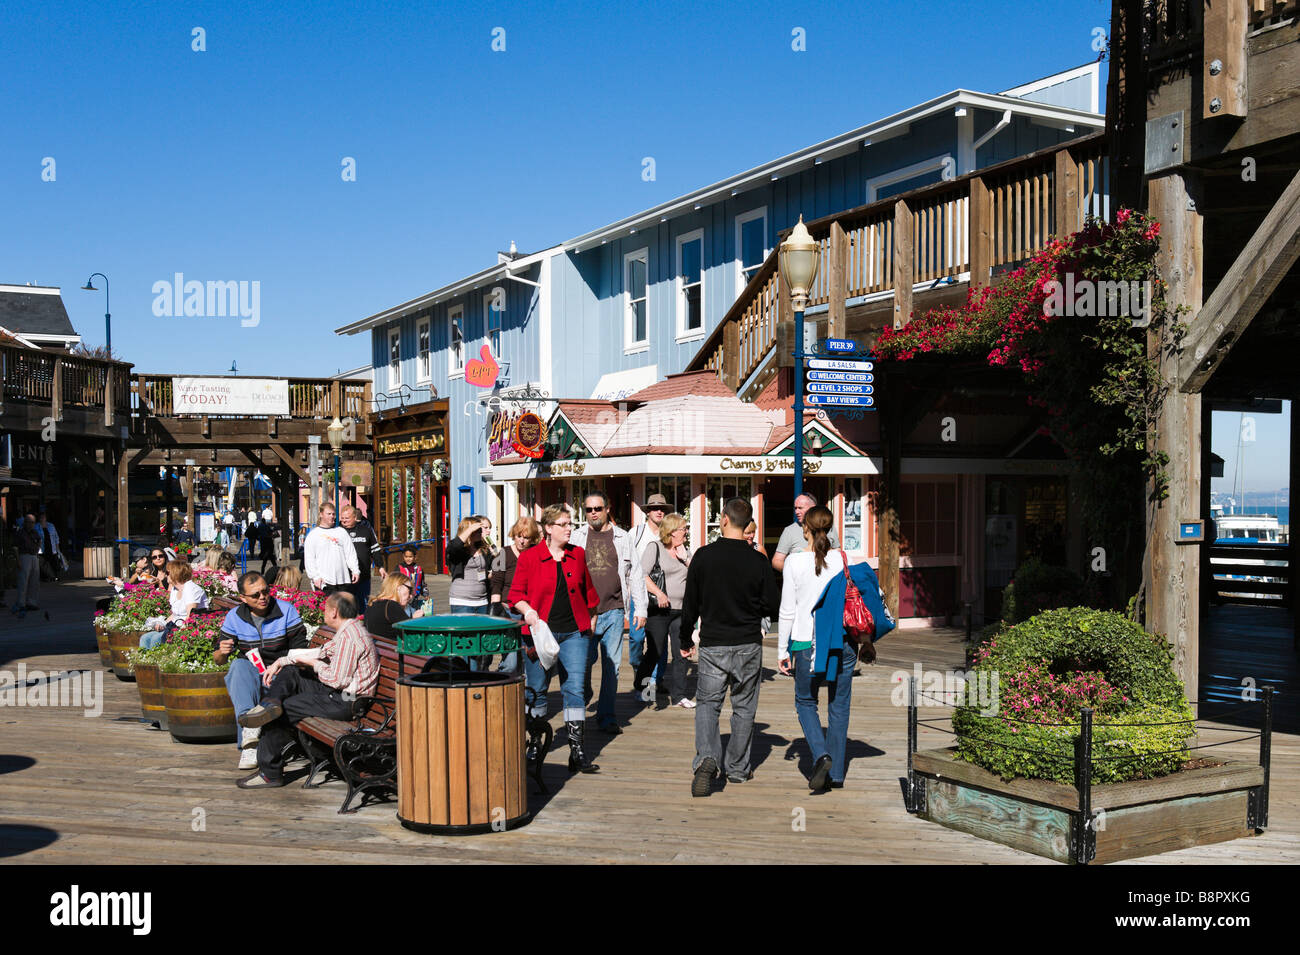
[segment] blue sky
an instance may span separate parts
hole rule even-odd
[[[365,337],[338,338],[333,329],[483,268],[513,240],[525,252],[549,245],[958,87],[994,92],[1095,59],[1094,29],[1108,27],[1109,2],[720,4],[671,2],[557,4],[338,3],[286,4],[6,3],[0,13],[0,282],[60,285],[73,323],[91,345],[103,342],[103,294],[79,291],[91,271],[109,274],[115,351],[143,372],[220,373],[237,360],[240,373],[313,376],[368,363]],[[244,328],[238,318],[155,317],[153,285],[181,272],[187,280],[260,282],[260,323]],[[656,158],[656,181],[641,180],[644,156]],[[341,179],[343,157],[356,159],[356,182]],[[806,53],[790,48],[795,27],[806,31]],[[45,157],[54,158],[55,181],[41,180]],[[505,52],[491,49],[496,27],[505,29]],[[205,30],[205,52],[192,50],[195,27]]]

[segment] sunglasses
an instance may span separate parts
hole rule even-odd
[[[589,513],[600,512],[606,509],[602,506],[598,506],[596,507],[584,507],[584,511]]]
[[[243,594],[247,598],[258,600],[267,598],[269,595],[269,588]]]
[[[165,559],[165,554],[151,554],[150,557],[155,560]]]
[[[666,508],[661,506],[654,506],[646,509],[647,513],[652,512],[658,512],[662,513],[666,511]]]

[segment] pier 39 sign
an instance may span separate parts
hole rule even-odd
[[[195,377],[173,377],[173,414],[274,416],[289,414],[288,380],[283,379],[236,378],[230,377],[199,378]]]

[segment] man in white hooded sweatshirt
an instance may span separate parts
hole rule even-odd
[[[316,589],[328,594],[340,590],[349,590],[349,585],[354,584],[359,580],[360,571],[355,548],[348,533],[344,528],[336,526],[334,504],[326,503],[319,507],[319,525],[309,533],[305,541],[303,567],[306,574]]]

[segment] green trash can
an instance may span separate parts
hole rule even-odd
[[[485,615],[442,615],[397,623],[399,670],[396,690],[398,817],[403,826],[416,831],[441,834],[465,834],[509,830],[528,822],[525,754],[524,679],[522,674],[457,671],[405,673],[406,654],[444,660],[514,652],[520,648],[521,623]]]

